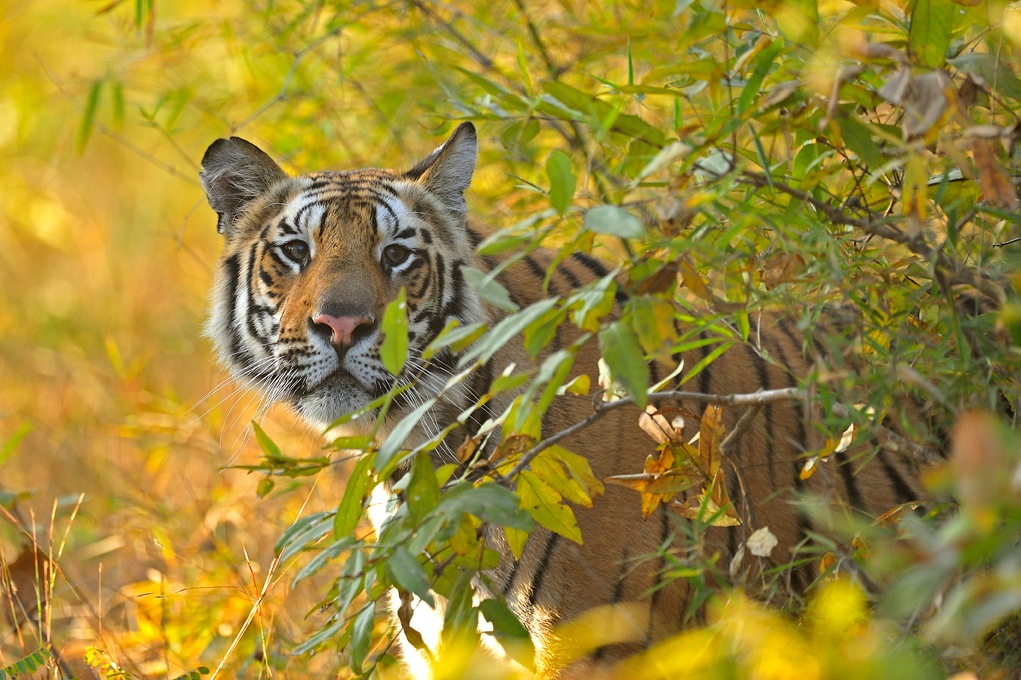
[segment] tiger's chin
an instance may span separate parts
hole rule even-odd
[[[293,396],[291,405],[295,412],[310,425],[322,431],[326,430],[340,418],[360,409],[372,402],[375,396],[372,392],[350,375],[335,373],[306,393]],[[355,418],[344,429],[345,431],[371,429],[374,414],[368,413]],[[338,430],[332,429],[332,434],[338,434]]]

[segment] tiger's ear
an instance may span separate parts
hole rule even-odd
[[[217,231],[222,234],[230,234],[235,221],[251,201],[262,194],[277,181],[287,178],[287,174],[263,151],[249,142],[239,137],[216,140],[206,151],[203,157],[200,178],[210,205],[219,216]]]
[[[460,125],[445,143],[406,173],[406,177],[416,180],[431,192],[437,195],[450,210],[462,214],[467,214],[467,207],[463,194],[470,184],[476,163],[478,143],[475,127],[470,121]]]

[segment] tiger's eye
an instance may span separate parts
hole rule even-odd
[[[386,264],[391,267],[395,267],[406,261],[411,256],[412,251],[403,245],[397,244],[390,244],[383,249],[383,258]]]
[[[305,241],[298,239],[294,239],[283,244],[281,248],[286,256],[298,264],[304,264],[309,256],[309,246]]]

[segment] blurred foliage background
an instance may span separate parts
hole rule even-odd
[[[207,669],[242,677],[348,676],[346,657],[329,649],[312,656],[289,653],[324,624],[317,606],[333,581],[327,569],[291,588],[295,566],[274,561],[275,542],[288,524],[337,504],[347,461],[305,480],[286,479],[260,499],[257,477],[228,466],[259,462],[249,423],[255,417],[290,456],[320,456],[318,436],[224,381],[199,333],[219,237],[197,180],[198,162],[210,141],[235,132],[264,147],[291,169],[405,166],[431,150],[459,119],[473,119],[481,129],[481,157],[469,199],[475,213],[509,237],[549,231],[549,243],[618,258],[629,256],[623,241],[595,239],[581,227],[588,207],[619,203],[660,227],[647,243],[653,264],[681,266],[691,308],[747,311],[782,304],[810,322],[818,301],[850,299],[864,310],[876,404],[888,403],[895,382],[937,401],[949,424],[970,409],[1016,402],[1018,311],[1012,300],[1019,224],[1016,193],[1021,13],[1011,3],[992,1],[768,2],[419,2],[34,0],[0,7],[0,288],[0,669],[44,647],[55,653],[46,673],[83,676],[174,677]],[[656,677],[874,677],[877,668],[901,677],[937,677],[961,670],[1006,674],[1020,666],[1009,618],[1020,606],[1017,485],[995,489],[1016,467],[1017,440],[977,415],[959,441],[957,479],[991,492],[967,495],[948,474],[931,482],[964,498],[967,509],[953,520],[878,533],[870,576],[891,590],[876,620],[859,589],[845,580],[823,590],[801,627],[738,596],[715,607],[707,626],[668,644],[628,672]],[[978,298],[999,290],[1004,311],[960,320],[951,309],[961,287]]]

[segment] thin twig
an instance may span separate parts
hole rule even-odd
[[[931,247],[920,238],[911,236],[888,224],[854,217],[845,213],[837,207],[816,198],[807,193],[772,179],[768,181],[763,174],[745,171],[738,177],[739,181],[761,188],[770,187],[808,204],[825,215],[828,220],[835,224],[851,226],[862,231],[906,246],[909,250],[927,260],[932,262],[946,272],[950,284],[969,284],[974,286],[984,294],[996,299],[1000,299],[1001,291],[994,279],[985,273],[972,270],[947,256],[941,249]]]
[[[753,404],[744,412],[730,432],[720,445],[720,452],[722,456],[729,456],[731,453],[731,448],[736,444],[737,440],[744,432],[752,420],[759,412],[762,408],[763,404]]]
[[[735,436],[745,428],[762,406],[772,402],[790,400],[804,400],[810,398],[810,390],[794,387],[748,393],[716,394],[682,391],[666,391],[647,394],[647,401],[653,403],[668,401],[692,401],[710,404],[747,406],[751,407],[739,420],[734,429],[721,445],[721,451],[730,447]],[[590,426],[610,412],[623,407],[635,405],[635,401],[631,396],[596,406],[595,411],[584,419],[560,431],[541,441],[524,453],[516,465],[498,481],[508,486],[538,455],[548,448]],[[874,426],[879,435],[895,449],[909,452],[917,460],[927,463],[936,463],[946,460],[938,452],[925,445],[913,442],[877,422]],[[828,407],[833,414],[843,418],[852,418],[860,412],[839,403],[831,403]]]
[[[677,401],[684,400],[723,405],[759,405],[775,401],[795,399],[803,399],[806,394],[805,390],[793,387],[749,393],[739,393],[722,395],[683,391],[666,391],[647,394],[647,401],[654,403],[664,401]],[[635,400],[630,396],[598,406],[595,411],[583,420],[541,441],[526,452],[514,468],[502,478],[502,482],[508,482],[518,476],[536,456],[549,447],[581,430],[585,429],[611,411],[627,406],[635,406]]]

